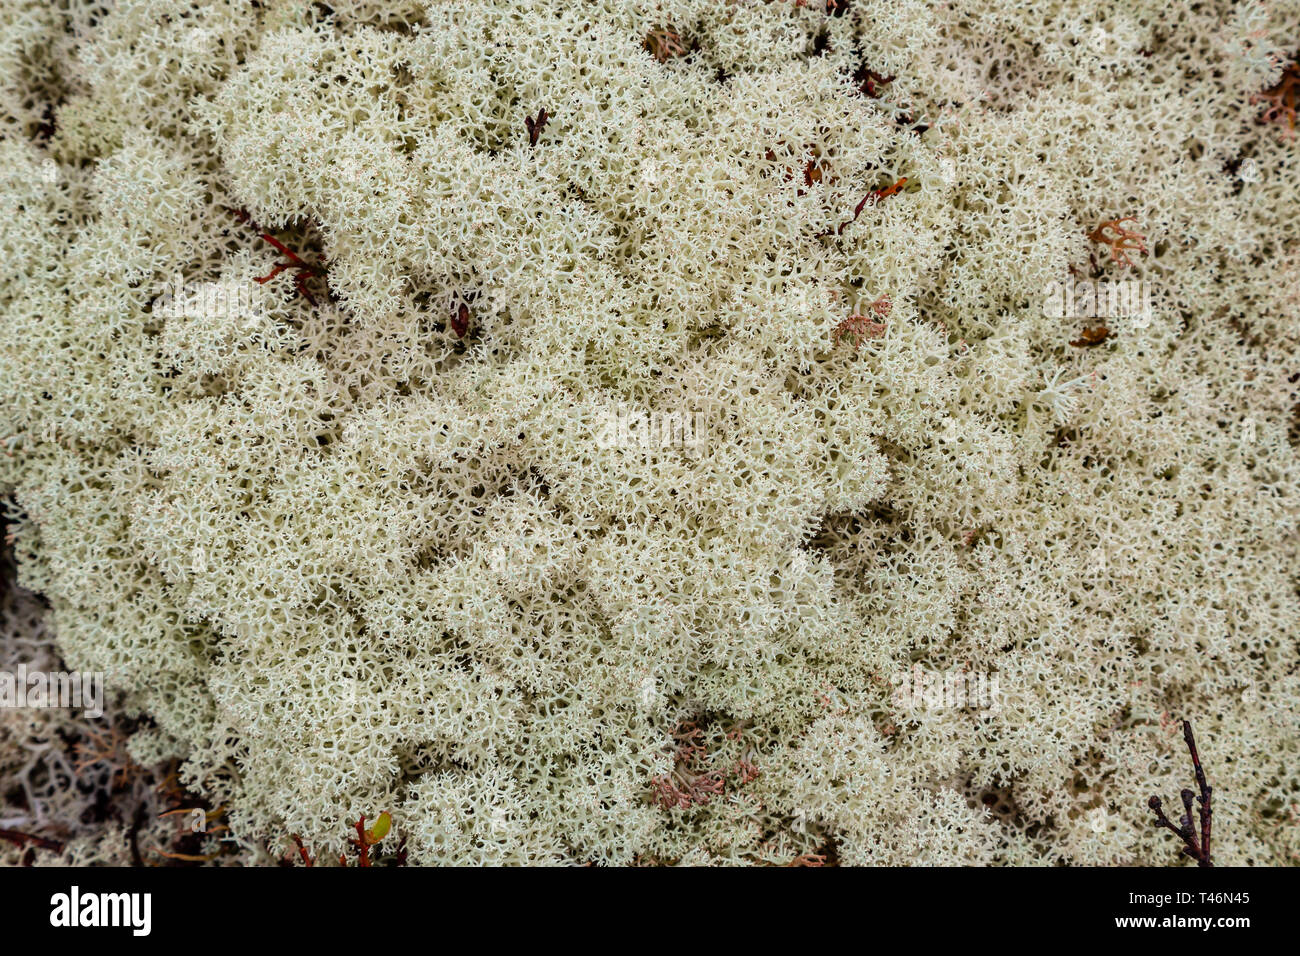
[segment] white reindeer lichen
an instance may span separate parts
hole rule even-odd
[[[1168,862],[1170,845],[1149,824],[1148,795],[1176,791],[1186,771],[1175,717],[1191,717],[1215,780],[1215,863],[1291,863],[1300,837],[1284,816],[1300,785],[1296,410],[1298,147],[1250,96],[1278,87],[1300,44],[1300,4],[1175,0],[1056,2],[861,0],[834,4],[708,0],[333,0],[326,4],[233,0],[9,0],[0,10],[0,489],[10,498],[19,580],[50,603],[43,626],[69,668],[105,673],[114,706],[149,718],[132,745],[140,760],[178,759],[185,784],[228,812],[232,840],[280,854],[295,833],[322,859],[346,851],[347,819],[388,809],[414,863],[818,862],[979,864]],[[1072,348],[1078,325],[1042,314],[1043,291],[1071,269],[1154,284],[1149,323],[1115,322],[1105,348]],[[894,691],[914,668],[996,682],[1000,700],[900,711]],[[31,787],[25,745],[49,730],[0,713],[0,795]],[[693,443],[602,441],[602,422],[691,421]],[[1124,274],[1088,233],[1114,219],[1142,226]],[[858,349],[835,334],[852,315],[870,316]],[[185,309],[158,303],[180,273]]]

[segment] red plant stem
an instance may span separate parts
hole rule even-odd
[[[902,177],[890,186],[883,190],[874,190],[871,195],[874,195],[878,202],[899,192],[908,181],[908,177]]]
[[[363,813],[355,825],[358,836],[358,840],[350,841],[357,849],[358,853],[358,867],[370,867],[369,854],[369,844],[367,840],[364,826],[365,818]]]
[[[260,284],[268,281],[288,269],[295,270],[294,286],[297,292],[305,298],[315,307],[316,303],[314,298],[306,288],[304,274],[325,275],[324,269],[306,263],[291,250],[268,233],[263,233],[259,236],[289,258],[290,262],[278,262],[274,264],[271,272],[262,277],[255,277],[254,281]]]
[[[275,262],[271,272],[261,277],[254,277],[254,281],[263,284],[289,269],[295,270],[294,286],[299,295],[305,298],[314,308],[318,303],[305,286],[305,275],[325,276],[326,270],[320,266],[309,264],[273,236],[261,229],[251,218],[245,210],[226,207],[241,223],[250,225],[259,232],[259,237],[270,244],[279,252],[287,257],[289,262]]]
[[[291,838],[296,845],[305,867],[313,867],[314,864],[300,837],[295,834]]]
[[[280,268],[296,267],[310,269],[314,267],[308,265],[286,246],[267,233],[262,233],[260,237],[271,244],[279,251],[290,259],[291,263]]]
[[[908,177],[903,177],[884,189],[872,190],[856,205],[852,219],[841,224],[837,231],[837,235],[842,234],[845,228],[852,223],[857,221],[867,203],[873,199],[877,202],[883,201],[901,190],[908,181]]]

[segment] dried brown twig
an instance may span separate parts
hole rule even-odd
[[[16,830],[0,828],[0,839],[9,841],[20,847],[28,845],[61,853],[64,846],[61,842]]]
[[[1191,789],[1183,789],[1180,794],[1185,811],[1180,820],[1180,825],[1176,826],[1165,816],[1159,796],[1152,796],[1147,804],[1156,814],[1156,825],[1170,830],[1181,838],[1185,845],[1181,852],[1190,858],[1195,859],[1200,867],[1212,868],[1211,855],[1211,826],[1212,812],[1211,803],[1212,789],[1208,784],[1199,758],[1190,721],[1182,720],[1184,738],[1192,759],[1199,795],[1194,794]],[[1200,805],[1197,812],[1200,826],[1199,840],[1192,823],[1192,809],[1194,798]]]

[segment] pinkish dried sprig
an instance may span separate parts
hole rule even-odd
[[[890,312],[892,305],[888,297],[883,295],[868,306],[868,314],[855,313],[844,320],[833,330],[834,341],[837,345],[841,338],[847,336],[853,340],[855,348],[859,347],[864,340],[884,337],[886,325],[883,320]]]
[[[1267,105],[1258,118],[1261,123],[1276,123],[1282,125],[1284,137],[1294,139],[1296,135],[1297,117],[1300,110],[1300,61],[1293,61],[1286,66],[1277,84],[1250,97],[1251,104],[1265,103]]]
[[[1089,240],[1110,246],[1112,260],[1121,268],[1133,267],[1133,262],[1128,256],[1129,251],[1145,255],[1148,251],[1143,242],[1145,235],[1123,227],[1124,222],[1136,222],[1136,217],[1126,217],[1119,219],[1104,221],[1088,235]]]

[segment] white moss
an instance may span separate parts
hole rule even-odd
[[[1250,102],[1300,46],[1300,4],[853,2],[842,17],[786,2],[473,0],[313,5],[137,0],[92,19],[82,4],[28,1],[0,13],[0,197],[0,486],[25,513],[15,539],[23,581],[51,601],[48,623],[69,666],[106,672],[122,706],[150,714],[161,729],[139,752],[185,754],[185,783],[229,810],[237,837],[274,846],[296,832],[320,854],[341,848],[348,817],[390,809],[417,862],[787,861],[834,841],[844,862],[1164,862],[1175,852],[1147,823],[1147,796],[1178,790],[1188,768],[1169,714],[1193,718],[1216,792],[1216,863],[1288,863],[1298,848],[1281,815],[1296,791],[1296,439],[1300,178],[1295,145]],[[1043,315],[1043,295],[1092,253],[1107,277],[1150,281],[1155,314],[1091,348],[1073,346],[1080,324]],[[687,810],[657,806],[651,780],[674,770],[674,728],[700,720],[718,772],[750,758],[761,775]],[[897,712],[893,682],[914,663],[997,676],[999,711]],[[699,416],[699,453],[601,441],[601,425],[620,410]],[[234,308],[154,309],[178,274],[188,289],[247,282],[251,298]],[[1133,215],[1150,251],[1124,276],[1088,232]],[[292,270],[257,284],[283,258],[261,228],[328,272],[298,296]],[[856,346],[834,329],[885,296],[884,334]],[[677,29],[690,54],[657,61],[642,44],[651,28]],[[523,120],[545,106],[551,117],[531,148]],[[852,78],[866,65],[880,80],[872,98]],[[471,310],[463,340],[449,321],[461,301]],[[900,192],[854,207],[902,177]]]

